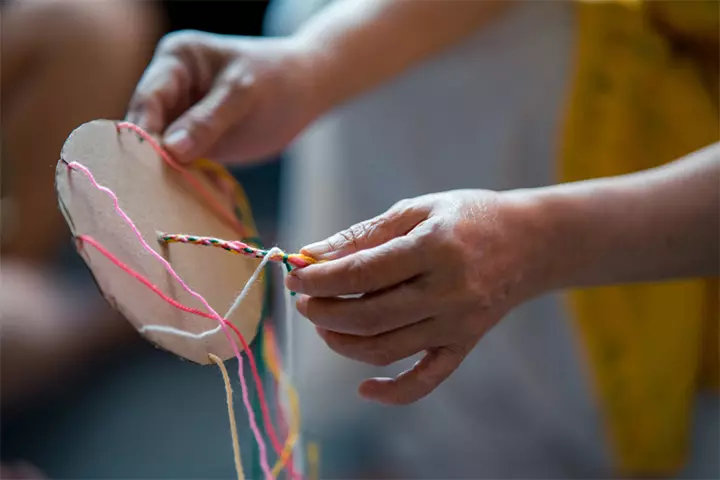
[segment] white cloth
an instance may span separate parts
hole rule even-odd
[[[312,126],[289,150],[285,181],[280,243],[291,251],[382,212],[398,200],[431,192],[463,188],[509,189],[554,183],[560,124],[570,77],[575,24],[571,5],[565,2],[526,2],[467,41],[384,86],[336,110]],[[373,405],[357,397],[356,384],[367,377],[401,372],[408,362],[382,370],[347,360],[329,351],[307,320],[296,318],[293,361],[296,381],[301,395],[305,430],[322,441],[324,476],[361,475],[371,472],[408,478],[569,478],[609,476],[609,460],[582,355],[559,296],[543,297],[516,310],[480,342],[458,371],[428,398],[404,408]],[[326,1],[281,0],[273,5],[269,25],[273,34],[288,33]]]

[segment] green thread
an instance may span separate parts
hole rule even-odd
[[[289,262],[289,254],[285,253],[283,256],[283,262],[285,265],[288,273],[292,272],[292,266]],[[297,292],[291,291],[290,292],[290,296],[295,296]]]

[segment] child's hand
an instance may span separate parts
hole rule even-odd
[[[169,34],[161,41],[154,58],[137,87],[129,108],[127,119],[152,133],[163,134],[164,145],[179,162],[189,162],[199,157],[207,157],[226,162],[238,162],[261,159],[281,151],[299,132],[319,114],[319,104],[310,74],[309,57],[293,39],[248,38],[186,31]]]

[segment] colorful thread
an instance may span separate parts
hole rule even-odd
[[[140,232],[135,231],[143,247],[162,261],[169,273],[174,276],[187,291],[197,297],[215,316],[183,305],[166,295],[149,281],[120,261],[89,236],[81,236],[77,238],[92,245],[120,268],[130,274],[171,305],[192,314],[221,321],[217,327],[210,331],[194,334],[165,326],[167,332],[198,338],[214,333],[229,326],[235,332],[248,355],[253,376],[258,388],[258,394],[264,421],[275,450],[280,456],[273,469],[272,475],[277,475],[287,460],[288,445],[291,453],[299,432],[299,409],[297,395],[288,377],[282,370],[279,360],[274,360],[272,372],[278,382],[284,384],[294,401],[291,423],[291,431],[281,452],[271,421],[254,357],[243,336],[235,326],[218,315],[201,296],[188,288],[167,262],[145,243]],[[196,160],[192,165],[227,181],[235,196],[235,213],[238,217],[232,216],[195,177],[179,164],[148,134],[139,127],[128,122],[120,122],[115,125],[118,132],[123,128],[131,130],[140,136],[140,140],[146,140],[163,160],[184,177],[206,199],[219,215],[225,219],[245,237],[245,230],[243,223],[253,224],[252,217],[245,194],[226,170],[214,163],[203,159]],[[269,259],[276,262],[283,261],[289,273],[291,266],[299,268],[314,263],[315,259],[299,254],[287,254],[278,249],[264,250],[253,247],[243,242],[226,242],[244,248],[253,249],[249,252],[243,251],[238,253],[264,259],[234,303],[226,317],[230,315],[239,305],[249,288]],[[242,370],[242,358],[226,329],[231,345],[239,362],[239,372],[245,405],[247,409],[251,427],[258,443],[263,471],[268,476],[266,455],[263,442],[255,424],[253,411],[250,407]],[[110,195],[114,202],[117,213],[136,231],[135,225],[119,206],[118,200],[113,192],[97,183],[88,169],[74,161],[72,165],[65,161],[69,168],[76,168],[86,174],[95,187]],[[292,477],[296,477],[291,463],[287,470]],[[276,348],[270,347],[269,351],[278,359]],[[244,238],[245,242],[252,242],[252,238]],[[285,292],[289,302],[288,293],[293,296],[293,292]],[[234,422],[234,412],[231,421],[231,429]],[[291,435],[294,425],[295,435]]]
[[[291,457],[294,448],[299,438],[300,422],[300,415],[299,400],[297,392],[282,369],[279,355],[276,349],[276,342],[274,342],[274,333],[271,327],[266,327],[267,340],[264,358],[277,382],[285,387],[290,405],[290,421],[289,430],[286,442],[280,457],[273,469],[272,474],[276,476]]]
[[[177,243],[199,245],[220,248],[233,253],[256,258],[263,258],[269,256],[271,261],[289,264],[293,267],[300,268],[316,263],[316,260],[308,256],[301,254],[289,254],[284,252],[278,248],[269,250],[265,250],[253,247],[241,241],[229,241],[211,237],[200,236],[184,234],[171,234],[158,232],[158,241],[165,243]]]
[[[186,169],[176,162],[170,155],[153,137],[138,126],[129,122],[120,122],[115,125],[118,132],[122,129],[127,129],[132,131],[138,135],[150,145],[163,161],[176,171],[201,194],[216,213],[222,217],[241,234],[242,237],[246,237],[247,235],[244,227],[234,215],[218,201],[208,189],[203,186],[201,182]]]
[[[307,447],[307,453],[310,473],[308,477],[312,480],[320,480],[319,471],[319,464],[320,450],[318,444],[314,442],[310,442]]]
[[[221,326],[219,325],[213,329],[196,334],[175,328],[170,326],[160,325],[144,325],[138,330],[142,333],[153,331],[167,333],[194,339],[201,339],[217,333],[221,330]],[[236,298],[229,310],[223,318],[227,319],[230,317],[246,297],[250,287],[257,279],[269,260],[269,257],[265,257],[260,263],[247,283],[241,292]]]
[[[244,476],[237,430],[232,397],[232,389],[227,371],[222,360],[214,354],[208,354],[209,359],[215,363],[220,369],[224,384],[226,393],[226,401],[228,409],[228,414],[230,426],[233,451],[235,466],[238,480],[244,480]]]
[[[158,260],[185,291],[199,300],[210,313],[210,317],[216,320],[225,331],[239,364],[238,374],[241,382],[242,395],[248,414],[249,423],[259,447],[261,467],[267,478],[272,478],[267,459],[267,454],[264,442],[256,424],[254,413],[248,397],[247,387],[242,368],[242,357],[235,343],[226,328],[231,327],[236,333],[247,354],[258,389],[258,395],[267,430],[278,456],[282,451],[269,418],[269,413],[254,357],[244,338],[237,328],[229,322],[225,321],[208,303],[203,296],[191,289],[179,276],[168,262],[147,244],[142,235],[128,215],[121,208],[117,196],[109,189],[99,184],[89,170],[77,162],[65,162],[70,170],[74,169],[80,171],[86,175],[93,186],[107,194],[113,201],[114,207],[119,216],[127,223],[140,242],[144,249]],[[142,277],[118,260],[115,264],[119,267],[123,265],[125,271],[140,281]],[[107,251],[103,249],[106,257],[115,257]],[[156,287],[151,289],[156,293],[163,293]],[[177,302],[168,302],[174,306],[181,305]],[[189,307],[182,306],[184,310],[190,313]],[[151,283],[145,279],[143,282],[146,286]],[[98,242],[92,242],[93,246],[98,247]],[[168,297],[162,294],[161,298],[167,299]],[[295,473],[290,471],[291,476]],[[207,318],[207,314],[202,314]]]
[[[165,294],[156,286],[144,277],[115,257],[100,244],[91,237],[85,235],[81,235],[76,238],[91,245],[95,248],[113,263],[124,271],[144,284],[161,298],[174,307],[191,314],[211,319],[215,319],[212,315],[184,305],[169,297]],[[158,326],[147,326],[152,330],[161,331],[191,338],[202,338],[208,334],[215,333],[220,330],[220,326],[212,330],[196,334],[166,326],[156,325]],[[223,323],[234,331],[243,345],[247,352],[249,349],[241,333],[233,324],[223,318]],[[265,401],[264,394],[260,394],[261,385],[258,394],[262,399],[261,404],[266,422],[268,419],[267,402]],[[254,374],[254,380],[259,383],[259,374]],[[278,453],[282,458],[282,453],[287,447],[287,440],[286,445]],[[279,459],[272,470],[278,469],[277,465],[281,463]],[[291,476],[298,477],[294,472],[290,472]],[[255,367],[253,372],[258,372]],[[143,328],[139,329],[142,333]]]

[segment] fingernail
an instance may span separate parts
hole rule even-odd
[[[303,316],[307,318],[307,303],[309,298],[308,297],[304,295],[297,299],[296,305],[295,305],[298,312],[299,313]]]
[[[301,279],[297,277],[297,271],[293,270],[290,274],[287,275],[285,284],[287,289],[291,291],[298,291],[301,285]]]
[[[324,256],[330,253],[331,249],[329,242],[324,241],[311,244],[301,249],[301,253],[303,254],[319,260]]]
[[[164,138],[164,145],[178,154],[183,155],[189,152],[192,147],[192,142],[187,130],[181,129],[173,132]]]

